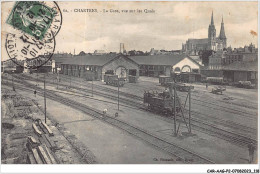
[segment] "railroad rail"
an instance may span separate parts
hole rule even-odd
[[[61,96],[49,91],[50,90],[46,90],[46,97],[50,99],[61,103],[83,112],[95,118],[103,121],[121,129],[149,144],[170,154],[176,157],[185,163],[206,164],[210,164],[214,163],[213,161],[182,147],[168,141],[149,132],[131,124],[123,121],[117,118],[115,118],[109,115],[104,115],[103,112],[96,109],[83,104]],[[23,81],[20,84],[26,85],[28,87],[23,87],[20,85],[16,84],[16,88],[23,90],[29,91],[33,91],[34,90],[33,86]],[[37,87],[37,90],[41,91],[41,96],[44,90],[38,87]],[[11,86],[11,84],[8,85]],[[28,88],[33,88],[31,89]]]
[[[212,102],[209,100],[201,100],[197,98],[201,96],[199,96],[194,94],[194,97],[191,99],[197,102],[193,102],[194,104],[212,109],[216,110],[217,108],[215,107],[218,107],[227,112],[239,115],[245,117],[251,116],[249,117],[251,118],[255,118],[255,115],[257,115],[257,113],[253,114],[237,109],[231,108],[219,103],[220,104],[216,104],[216,102]],[[120,95],[136,100],[139,100],[143,101],[143,97],[141,97],[137,95],[132,94],[120,91]],[[114,93],[117,93],[117,90],[95,84],[92,85],[96,88],[94,89],[98,89],[102,91]],[[84,86],[89,87],[91,87],[92,83],[91,85],[88,81],[87,83],[84,83]],[[74,83],[78,85],[83,85],[79,82],[74,80],[73,83]],[[70,78],[64,75],[63,78],[68,80]],[[179,96],[182,97],[186,97],[180,93]],[[254,117],[251,117],[252,116]]]
[[[198,112],[193,110],[192,113],[199,117],[199,118],[206,119],[209,117],[215,122],[221,123],[223,125],[227,127],[230,127],[241,130],[242,131],[248,131],[249,128],[250,130],[250,132],[254,133],[256,130],[252,128],[248,127],[245,126],[231,121],[218,118]],[[199,100],[196,96],[191,99],[197,101],[197,102],[193,102],[193,104],[212,109],[218,109],[213,107],[213,106],[217,106],[221,108],[222,111],[222,105],[217,105],[214,103],[208,102],[207,100],[205,101]],[[119,95],[123,95],[134,100],[135,101],[134,103],[138,101],[142,102],[143,100],[143,98],[139,96],[120,91],[121,94]],[[117,91],[113,89],[106,87],[101,86],[99,85],[95,85],[95,88],[105,92],[111,92],[111,94],[117,93]],[[236,114],[241,115],[244,117],[251,118],[244,115],[245,114],[254,115],[254,118],[256,118],[254,114],[252,114],[245,112],[240,112],[240,110],[234,110],[237,112],[230,111],[225,109],[226,112],[228,112]],[[78,86],[82,86],[82,84],[80,82],[74,81]],[[115,99],[115,97],[108,96],[111,98],[111,99]],[[32,79],[30,77],[25,75],[28,79]],[[84,90],[86,88],[80,88],[80,90]],[[184,97],[180,92],[180,97]],[[106,97],[108,97],[107,94],[102,94],[104,95],[102,96],[106,95]],[[231,109],[233,108],[223,107],[226,108]],[[201,117],[201,115],[203,115],[206,117]],[[67,78],[69,77],[63,76],[63,77]],[[197,103],[202,101],[202,105],[201,103]],[[132,101],[133,106],[135,106],[135,103],[134,105]],[[87,83],[85,83],[89,85],[91,84]],[[97,95],[101,93],[96,93]],[[129,102],[126,104],[130,104]],[[90,91],[85,91],[88,92]],[[136,104],[139,105],[141,104]]]
[[[257,141],[253,139],[237,133],[221,129],[217,127],[216,126],[216,125],[202,121],[202,119],[200,119],[192,117],[192,127],[207,134],[214,136],[218,136],[217,137],[236,144],[242,146],[247,146],[250,142],[254,142],[252,143],[257,144]],[[146,110],[145,108],[141,107],[140,108],[140,103],[136,103],[133,101],[129,100],[125,100],[120,98],[120,102],[122,102],[137,108],[138,109],[142,110]],[[113,96],[103,93],[98,93],[97,91],[96,95],[100,94],[104,97],[109,98],[113,100],[117,100],[117,98]],[[158,115],[166,121],[169,122],[169,121],[173,122],[172,118],[165,118],[161,116],[163,115]],[[193,111],[192,110],[192,114],[197,116],[202,113],[200,113]],[[239,125],[233,125],[233,128],[238,128],[241,126]],[[80,91],[85,90],[82,88],[74,87],[76,88]],[[250,134],[251,132],[255,133],[253,130],[250,130]],[[223,125],[225,121],[226,120],[222,120]],[[230,128],[230,124],[227,123],[227,127],[228,125]],[[247,126],[245,129],[248,128]]]

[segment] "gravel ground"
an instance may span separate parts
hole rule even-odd
[[[30,108],[30,112],[23,114],[18,114],[22,112],[17,111],[18,108],[13,108],[13,102],[11,98],[2,98],[1,105],[1,113],[2,117],[1,120],[3,124],[10,124],[15,126],[10,129],[3,126],[1,130],[2,134],[1,138],[2,142],[1,150],[2,154],[1,159],[2,163],[7,164],[26,164],[26,157],[27,153],[24,153],[27,151],[26,144],[27,140],[27,136],[34,136],[37,140],[37,135],[33,132],[32,126],[33,120],[39,118],[44,120],[44,115],[33,103],[30,98],[27,97],[30,95],[17,95],[17,93],[10,90],[8,90],[7,95],[14,94],[16,98],[20,98],[20,96],[24,98],[32,104],[33,104]],[[65,164],[74,164],[95,163],[95,158],[89,151],[83,158],[83,155],[79,154],[79,150],[82,153],[86,151],[87,148],[76,139],[72,134],[66,133],[66,129],[59,125],[58,129],[53,125],[53,121],[47,118],[47,123],[54,134],[54,137],[47,137],[54,141],[58,149],[54,152],[57,158],[58,163]],[[1,91],[3,95],[7,89],[2,87]],[[75,148],[78,147],[78,149]]]
[[[51,113],[52,117],[66,129],[66,133],[75,135],[76,138],[87,146],[90,151],[94,154],[97,159],[98,163],[109,164],[152,164],[165,163],[163,164],[179,163],[174,156],[165,153],[158,149],[135,138],[131,136],[127,133],[111,126],[106,124],[99,120],[93,120],[93,118],[76,110],[51,100],[47,99],[47,103],[48,113]],[[16,90],[20,93],[31,97],[35,100],[43,107],[43,99],[40,95],[35,98],[32,94],[24,91]],[[95,104],[93,101],[91,104]],[[106,106],[110,107],[109,105]]]

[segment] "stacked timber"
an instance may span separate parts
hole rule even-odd
[[[53,154],[54,154],[53,151],[57,148],[55,144],[51,138],[50,140],[50,136],[54,136],[53,132],[52,131],[47,124],[43,122],[39,119],[37,119],[32,125],[32,127],[37,137],[36,139],[34,136],[28,136],[27,139],[27,147],[29,152],[27,154],[27,163],[34,164],[56,164],[58,163],[56,159]]]

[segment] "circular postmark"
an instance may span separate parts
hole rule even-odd
[[[13,34],[9,33],[7,35],[5,47],[8,55],[11,60],[16,64],[25,68],[31,69],[37,68],[47,63],[51,58],[54,52],[56,43],[55,42],[55,37],[53,37],[53,33],[47,32],[45,38],[42,40],[38,40],[33,37],[30,35],[23,33],[19,32],[21,33]]]
[[[13,26],[16,30],[15,34],[11,33],[7,34],[5,46],[9,57],[14,63],[25,68],[32,69],[37,68],[45,64],[50,61],[55,49],[56,44],[55,41],[55,36],[59,33],[62,23],[62,14],[59,7],[57,3],[49,1],[47,2],[24,1],[20,2],[17,2],[8,18],[7,23]]]
[[[40,3],[42,3],[49,7],[54,11],[54,15],[53,20],[51,24],[50,29],[53,33],[54,38],[59,32],[61,28],[62,24],[62,14],[60,9],[58,5],[55,1],[43,1]]]

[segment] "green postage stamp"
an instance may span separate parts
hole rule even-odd
[[[17,2],[13,8],[7,20],[7,23],[11,25],[15,28],[35,37],[37,39],[43,40],[45,34],[50,27],[56,12],[54,10],[40,2],[32,1],[24,1],[20,2]]]

